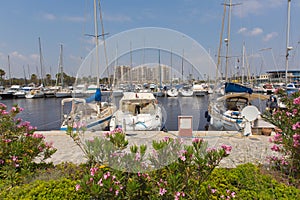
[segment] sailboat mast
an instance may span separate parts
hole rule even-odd
[[[228,15],[228,21],[227,34],[227,38],[225,39],[226,45],[226,57],[225,72],[225,80],[227,83],[228,79],[228,57],[230,48],[229,44],[230,40],[230,36],[231,20],[231,12],[232,0],[230,0],[230,3],[228,4],[229,8]]]
[[[43,59],[42,54],[41,43],[40,36],[38,39],[39,43],[39,47],[40,59],[40,68],[41,82],[41,86],[43,83]]]
[[[184,63],[183,65],[184,61],[184,48],[183,51],[182,57],[182,61],[181,65],[182,63],[181,69],[182,67],[182,78],[181,76],[182,80],[182,84],[183,82],[183,69]]]
[[[102,12],[100,0],[98,1],[99,9],[100,16],[101,30],[102,30],[101,34],[103,42],[104,52],[105,58],[106,68],[108,81],[108,85],[110,85],[109,71],[108,68],[108,61],[106,48],[105,35],[109,33],[105,33],[104,30],[104,26],[103,21]]]
[[[285,69],[285,85],[287,85],[288,81],[288,63],[289,51],[293,48],[289,47],[289,39],[290,23],[290,8],[291,0],[288,0],[288,5],[287,10],[288,8],[287,19],[287,23],[286,40],[286,52]]]
[[[63,56],[62,58],[63,50],[63,46],[61,43],[60,48],[60,55],[59,62],[60,72],[61,76],[60,76],[62,89],[64,86],[64,82],[63,79],[64,79],[63,75],[64,77],[63,72]]]
[[[96,51],[96,59],[97,75],[97,89],[100,88],[99,77],[100,79],[99,75],[100,71],[99,66],[99,59],[98,48],[99,44],[98,37],[98,31],[97,16],[97,7],[96,0],[94,0],[94,23],[95,35]]]
[[[159,87],[161,91],[162,87],[162,79],[161,74],[162,73],[161,69],[162,71],[161,67],[160,54],[160,48],[159,50],[159,74],[160,86]]]
[[[226,13],[226,5],[224,2],[224,10],[223,12],[222,23],[220,37],[218,52],[217,62],[216,75],[216,80],[215,84],[217,82],[218,78],[219,71],[223,71],[218,68],[220,68],[221,60],[221,51],[223,39],[222,40],[223,36],[224,28],[224,24]],[[223,79],[223,77],[220,78]]]
[[[173,80],[172,82],[173,78],[172,69],[173,68],[172,59],[172,49],[171,52],[170,60],[171,72],[171,86],[172,88],[172,84]]]
[[[8,63],[9,75],[9,79],[10,87],[12,85],[11,72],[10,62],[10,58],[8,54]]]

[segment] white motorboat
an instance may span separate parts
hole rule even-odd
[[[126,131],[147,131],[154,130],[158,131],[162,129],[163,125],[162,113],[162,109],[154,96],[153,93],[144,93],[124,92],[123,96],[120,100],[119,105],[119,109],[115,112],[110,121],[110,130],[114,130],[114,129],[119,127]]]
[[[202,84],[194,84],[192,88],[193,90],[193,94],[196,96],[203,96],[207,94],[207,91]]]
[[[193,95],[193,90],[191,86],[185,85],[179,89],[179,94],[184,97],[192,97]]]
[[[40,88],[34,88],[24,96],[26,97],[24,98],[28,99],[43,98],[44,98],[44,92],[42,87],[38,87]]]
[[[177,89],[178,88],[173,87],[167,90],[167,96],[170,97],[177,97],[179,93]]]
[[[59,89],[59,90],[55,92],[55,97],[58,98],[62,98],[71,97],[72,95],[72,91],[70,89],[66,88],[63,88]]]

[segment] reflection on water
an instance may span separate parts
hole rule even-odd
[[[28,121],[39,130],[59,130],[61,121],[61,99],[57,98],[43,98],[41,99],[21,99],[1,100],[1,102],[8,106],[9,110],[13,105],[17,104],[25,110],[17,116],[21,118],[25,121]],[[173,131],[178,129],[178,116],[182,115],[187,116],[193,116],[193,130],[203,130],[207,122],[204,114],[207,109],[208,101],[209,96],[205,96],[201,97],[159,97],[158,100],[164,108],[167,116],[165,117],[166,123],[165,125],[167,130]],[[117,104],[119,99],[114,99]]]

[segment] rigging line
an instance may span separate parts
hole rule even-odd
[[[215,85],[215,87],[218,79],[218,75],[221,61],[221,54],[220,56],[221,52],[222,44],[223,36],[224,28],[224,24],[226,13],[226,6],[224,2],[224,8],[222,20],[222,24],[220,36],[219,46],[218,50],[217,61],[216,74],[216,78]],[[226,1],[227,0],[223,1],[226,2]]]

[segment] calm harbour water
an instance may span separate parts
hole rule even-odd
[[[4,103],[9,108],[16,104],[25,109],[18,116],[24,121],[29,121],[31,125],[37,127],[38,130],[59,130],[61,122],[61,98],[42,98],[40,99],[19,99],[1,100],[1,103]],[[165,125],[166,129],[170,131],[178,130],[178,116],[193,116],[193,130],[204,130],[207,122],[204,114],[207,109],[208,102],[209,96],[204,96],[202,97],[159,97],[158,100],[162,105],[165,111],[165,119],[166,117]]]

